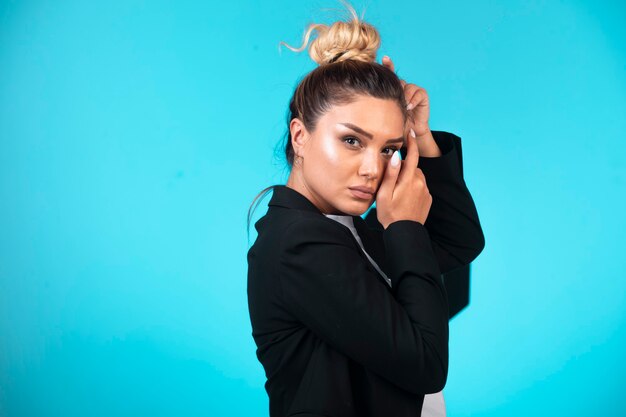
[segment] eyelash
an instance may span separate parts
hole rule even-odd
[[[395,151],[399,149],[399,148],[391,146],[384,149],[390,149],[392,152],[388,154],[384,155],[390,157],[391,157]],[[345,141],[349,139],[354,139],[359,142],[361,141],[357,138],[352,136],[348,136],[346,138],[345,136],[342,140],[344,143],[348,143]],[[347,144],[351,146],[353,145]]]

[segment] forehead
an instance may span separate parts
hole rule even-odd
[[[398,104],[395,100],[387,99],[381,99],[368,96],[359,95],[350,103],[333,106],[319,121],[331,129],[340,123],[351,123],[374,135],[374,139],[386,139],[399,137],[403,136],[404,124],[403,114]]]

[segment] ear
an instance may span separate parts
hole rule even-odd
[[[295,155],[304,156],[305,152],[306,144],[310,136],[307,130],[302,121],[298,117],[291,120],[289,127],[290,128],[291,140]]]

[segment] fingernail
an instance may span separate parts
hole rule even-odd
[[[411,127],[410,132],[411,136],[414,138],[416,138],[416,135],[413,129]]]
[[[413,109],[414,105],[414,103],[409,103],[407,106],[407,110],[409,110]]]
[[[392,156],[391,160],[391,164],[394,168],[398,166],[400,162],[400,153],[397,149]]]

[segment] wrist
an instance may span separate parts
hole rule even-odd
[[[414,126],[414,131],[416,135],[417,139],[423,138],[425,137],[432,136],[432,134],[429,126],[428,123],[422,126]]]
[[[442,155],[442,153],[435,140],[429,128],[426,132],[419,135],[416,132],[418,147],[419,155],[425,157],[438,157]]]

